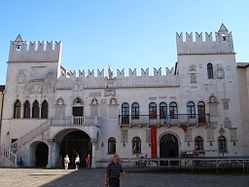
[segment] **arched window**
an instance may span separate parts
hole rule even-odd
[[[95,98],[93,98],[91,104],[94,105],[98,105],[98,100]]]
[[[201,123],[205,123],[206,122],[205,113],[205,103],[202,101],[201,100],[198,104],[198,122]]]
[[[131,107],[131,111],[132,119],[139,119],[139,105],[136,101],[135,103],[133,103]]]
[[[64,100],[62,98],[58,98],[56,104],[59,105],[64,105]]]
[[[156,103],[152,102],[149,104],[149,118],[152,119],[156,119],[157,117],[157,107]]]
[[[39,104],[37,100],[36,99],[33,103],[32,110],[32,118],[39,118],[39,114],[40,110],[39,108]]]
[[[73,105],[75,106],[79,106],[83,105],[83,102],[79,97],[77,98],[73,101]]]
[[[48,118],[48,104],[46,100],[44,100],[42,104],[41,113],[41,118]]]
[[[213,66],[210,62],[209,64],[208,62],[207,67],[208,79],[213,79],[214,78],[213,71]]]
[[[178,117],[178,111],[176,102],[171,102],[169,106],[170,118],[171,119],[177,119]]]
[[[159,106],[159,110],[160,114],[158,115],[160,115],[160,119],[166,119],[167,117],[167,104],[165,102],[161,102]]]
[[[194,102],[190,101],[187,103],[187,110],[188,118],[195,118],[196,113],[195,110],[195,106]]]
[[[199,136],[198,135],[195,139],[195,150],[204,150],[203,138]]]
[[[116,152],[116,142],[115,138],[111,137],[110,139],[109,137],[108,144],[108,154],[115,154]]]
[[[129,124],[129,104],[127,103],[123,103],[122,106],[121,110],[122,114],[121,112],[122,118],[122,124]]]
[[[218,148],[220,153],[226,153],[227,151],[227,147],[226,138],[223,136],[219,136],[218,139]]]
[[[133,154],[136,154],[141,153],[141,139],[138,137],[134,137],[132,140],[132,150]]]
[[[24,112],[23,110],[24,114],[23,112],[23,118],[30,118],[30,105],[29,101],[26,101],[24,104]]]
[[[112,105],[116,105],[117,103],[117,99],[115,98],[111,98],[110,101],[111,106]]]
[[[17,101],[14,103],[14,110],[13,117],[16,118],[20,118],[21,116],[21,104],[19,100],[15,100]]]

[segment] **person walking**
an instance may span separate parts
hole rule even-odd
[[[77,155],[75,159],[75,164],[76,170],[78,170],[80,165],[80,158],[78,154]]]
[[[91,158],[89,153],[85,159],[86,164],[86,168],[91,168],[90,164],[91,162]]]
[[[105,176],[104,180],[105,186],[114,187],[120,187],[120,174],[122,174],[128,181],[128,177],[126,173],[123,169],[120,163],[120,159],[118,154],[115,154],[113,157],[112,162],[108,164],[107,168],[106,169]]]
[[[67,154],[64,159],[64,165],[65,169],[68,169],[68,165],[70,162],[70,160]]]

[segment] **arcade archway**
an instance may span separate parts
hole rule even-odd
[[[179,155],[179,147],[178,140],[175,135],[170,134],[166,134],[162,136],[160,140],[160,158],[177,158]],[[166,165],[169,163],[165,162],[161,162],[161,165]]]
[[[35,150],[35,166],[38,167],[46,167],[48,163],[48,152],[49,148],[48,147],[44,142],[40,142],[37,146]]]
[[[75,168],[75,159],[77,154],[79,154],[81,162],[80,163],[80,168],[85,167],[85,159],[88,153],[89,154],[91,155],[92,149],[91,140],[89,136],[85,132],[77,130],[69,133],[63,138],[61,145],[60,152],[60,156],[63,158],[64,158],[67,153],[70,159],[69,168]],[[63,159],[61,164],[63,165]]]

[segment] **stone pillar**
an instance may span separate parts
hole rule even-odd
[[[53,140],[50,140],[49,143],[49,148],[48,159],[48,163],[46,167],[49,168],[54,168],[58,167],[59,159],[58,161],[59,157],[59,146],[57,142]]]
[[[95,156],[96,144],[97,142],[93,140],[92,141],[92,159],[91,168],[96,168],[96,163]]]

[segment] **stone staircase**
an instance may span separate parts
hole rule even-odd
[[[11,162],[11,165],[17,166],[18,159],[16,153],[18,148],[22,147],[22,146],[31,141],[35,138],[42,134],[44,132],[50,127],[51,123],[48,122],[50,121],[47,121],[43,123],[36,128],[34,129],[22,136],[16,141],[11,144],[11,148],[10,149],[3,147],[2,151],[2,155],[3,159],[6,159]]]

